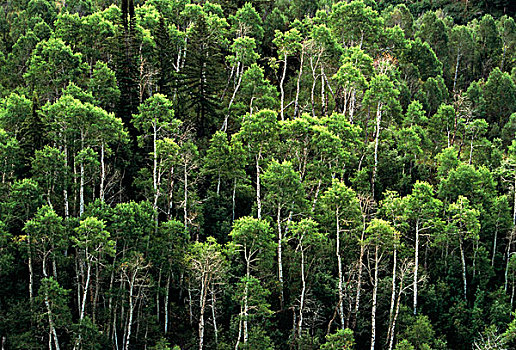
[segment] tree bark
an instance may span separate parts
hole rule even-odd
[[[372,308],[371,321],[372,325],[371,332],[371,345],[370,350],[374,350],[375,346],[376,338],[376,314],[377,300],[378,278],[378,267],[379,261],[378,252],[379,248],[377,243],[375,247],[375,262],[373,287],[372,302]]]
[[[344,300],[343,293],[343,272],[342,261],[340,253],[340,231],[339,208],[337,208],[336,211],[336,253],[338,264],[338,284],[339,306],[339,313],[341,324],[341,328],[344,329],[345,327],[344,317],[343,298]]]
[[[282,206],[278,205],[277,210],[277,218],[278,240],[278,278],[280,290],[280,308],[283,309],[284,298],[283,291],[283,276],[282,253],[282,242],[283,238],[281,226],[281,207]]]
[[[298,327],[298,335],[299,339],[302,336],[303,318],[304,305],[306,289],[305,265],[304,256],[304,250],[302,244],[301,246],[300,252],[301,254],[301,272],[302,286],[300,298],[299,312]]]
[[[415,316],[417,313],[417,307],[418,285],[418,275],[419,253],[419,220],[417,220],[416,225],[416,231],[415,252],[415,258],[413,288],[413,312]]]
[[[294,106],[294,118],[297,118],[299,115],[299,103],[300,83],[301,79],[303,70],[304,54],[304,45],[302,45],[300,60],[300,67],[297,80],[296,93],[295,101]]]
[[[376,124],[375,146],[374,151],[374,165],[372,177],[372,194],[374,197],[375,189],[375,184],[377,172],[378,158],[378,149],[380,133],[380,127],[382,115],[381,108],[382,110],[382,105],[379,101],[377,109]]]
[[[102,142],[101,147],[101,173],[100,184],[99,197],[102,202],[104,201],[105,193],[104,193],[105,173],[105,149],[104,142]]]
[[[261,220],[261,208],[262,210],[261,198],[260,189],[261,191],[260,176],[260,168],[259,161],[261,158],[261,145],[260,148],[258,155],[256,157],[256,190],[257,210],[257,218]]]
[[[463,242],[463,238],[461,237],[459,237],[459,242],[461,258],[462,271],[463,287],[463,292],[464,300],[466,300],[467,296],[467,289],[466,270],[466,265],[464,251]]]
[[[285,95],[284,90],[284,81],[286,76],[287,62],[287,55],[285,52],[285,55],[283,65],[283,71],[282,76],[280,82],[281,104],[280,108],[281,108],[280,112],[281,120],[284,121],[284,99]]]

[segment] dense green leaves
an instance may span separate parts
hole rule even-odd
[[[271,2],[134,0],[70,0],[61,3],[45,0],[14,0],[0,7],[0,344],[7,349],[298,349],[428,349],[513,348],[516,280],[516,41],[515,8],[510,1],[347,1],[275,0]]]

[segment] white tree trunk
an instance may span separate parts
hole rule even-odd
[[[164,308],[165,314],[165,320],[164,329],[165,335],[168,331],[168,317],[169,319],[168,310],[169,298],[170,280],[171,278],[170,273],[168,273],[167,282],[166,281],[165,300]]]
[[[298,327],[298,337],[302,337],[303,318],[304,304],[305,300],[306,286],[305,267],[304,254],[304,250],[301,244],[301,250],[300,248],[301,256],[301,272],[302,286],[300,298],[299,312]]]
[[[299,103],[300,83],[301,79],[303,70],[304,54],[304,45],[303,45],[301,50],[300,63],[300,67],[298,77],[297,79],[296,94],[294,106],[294,118],[297,118],[299,115]]]
[[[466,300],[467,294],[467,289],[466,270],[466,265],[464,252],[463,241],[462,237],[459,237],[459,242],[461,257],[462,272],[463,286],[463,292],[464,300]]]
[[[393,349],[395,333],[395,329],[400,307],[401,301],[401,297],[403,289],[404,277],[404,273],[402,273],[400,282],[398,295],[396,304],[396,308],[392,322],[389,332],[390,337],[389,338],[389,350]]]
[[[336,210],[336,253],[338,264],[338,285],[339,307],[339,313],[342,330],[345,328],[344,317],[344,311],[343,304],[344,300],[343,287],[343,272],[342,261],[340,251],[340,232],[339,207]]]
[[[260,188],[261,190],[260,177],[260,168],[259,161],[261,158],[261,147],[260,145],[260,150],[257,156],[256,157],[256,190],[257,210],[257,218],[261,220],[261,210],[262,208],[261,199]]]
[[[382,115],[381,108],[382,110],[382,104],[379,102],[377,107],[376,124],[375,144],[374,151],[374,164],[372,178],[372,194],[374,197],[375,185],[376,177],[377,173],[378,157],[378,149],[380,134],[380,127]]]
[[[127,330],[124,350],[129,350],[131,332],[132,328],[132,324],[134,308],[133,301],[133,293],[136,274],[138,272],[134,271],[130,282],[129,283],[129,315],[127,323]]]
[[[278,205],[277,212],[277,219],[278,241],[278,278],[280,290],[280,305],[282,310],[283,308],[284,297],[283,292],[283,276],[282,253],[282,242],[283,238],[281,226],[281,207],[282,206]]]
[[[185,160],[184,169],[184,222],[185,230],[187,230],[188,226],[188,215],[187,211],[188,193],[188,181],[187,164]]]
[[[287,64],[287,55],[285,54],[283,65],[283,71],[282,76],[280,82],[281,104],[280,108],[281,108],[280,112],[281,120],[284,121],[284,99],[285,95],[284,90],[284,81],[286,76]]]
[[[101,201],[104,201],[105,194],[104,192],[105,176],[106,178],[105,171],[105,149],[104,142],[102,142],[101,147],[101,170],[100,187],[99,196]]]
[[[415,316],[417,313],[417,307],[418,285],[418,275],[419,253],[419,219],[416,223],[416,230],[415,251],[414,276],[413,285],[413,312]]]
[[[388,334],[387,338],[389,339],[390,338],[390,334],[392,327],[394,310],[395,306],[396,294],[396,283],[397,261],[397,250],[394,246],[393,257],[392,283],[391,300],[389,316],[389,325]]]

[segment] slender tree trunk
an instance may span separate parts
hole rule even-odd
[[[356,102],[356,89],[354,88],[352,88],[351,99],[351,103],[349,109],[349,120],[352,125],[354,121],[354,118],[353,120],[355,108]]]
[[[305,266],[304,251],[303,246],[300,247],[301,259],[301,272],[302,286],[300,298],[299,312],[298,327],[298,335],[299,339],[302,335],[303,321],[303,315],[305,298],[306,288]]]
[[[363,269],[363,259],[365,251],[365,247],[363,243],[365,237],[366,221],[365,214],[363,220],[363,225],[361,237],[360,253],[359,258],[358,265],[357,288],[355,302],[354,312],[351,329],[355,329],[359,308],[361,292],[361,285]]]
[[[187,167],[187,163],[185,160],[184,169],[184,222],[185,230],[187,230],[188,226],[188,214],[187,210],[188,194],[188,180]]]
[[[165,294],[165,305],[164,303],[165,318],[164,331],[166,335],[168,331],[168,312],[169,296],[170,282],[171,278],[170,273],[169,271],[167,278]]]
[[[258,219],[261,219],[261,210],[262,208],[261,199],[260,188],[261,190],[260,177],[260,168],[259,161],[261,158],[261,145],[260,148],[258,155],[256,157],[256,190],[257,210],[257,215]]]
[[[221,180],[221,176],[220,172],[218,174],[217,181],[216,194],[218,198],[220,194]]]
[[[204,342],[204,332],[205,324],[204,317],[206,302],[206,298],[208,286],[207,285],[207,280],[206,282],[207,277],[203,276],[201,280],[200,304],[199,327],[198,331],[199,335],[199,350],[203,350]]]
[[[491,264],[493,268],[494,266],[494,262],[497,248],[498,230],[498,222],[497,222],[494,235],[493,244],[493,248],[492,259]]]
[[[104,201],[104,197],[105,195],[104,191],[105,175],[105,149],[104,142],[102,142],[101,147],[101,170],[100,187],[99,196],[101,201]]]
[[[87,265],[86,278],[83,290],[83,295],[81,304],[80,317],[80,321],[82,321],[84,317],[86,304],[88,290],[89,288],[91,272],[91,264],[92,263],[88,262],[86,263]]]
[[[85,176],[85,169],[84,165],[85,159],[83,159],[80,163],[80,179],[79,200],[79,217],[80,215],[81,217],[84,212],[85,202],[84,196]],[[81,145],[83,151],[84,149],[84,138],[81,134]],[[82,135],[82,130],[81,133]]]
[[[377,174],[378,158],[378,149],[380,134],[380,127],[382,115],[381,108],[382,110],[382,104],[379,102],[377,107],[376,124],[375,146],[374,151],[374,164],[372,178],[372,194],[374,197],[375,189],[375,183]]]
[[[342,330],[345,328],[344,317],[344,311],[343,304],[344,300],[343,287],[343,272],[342,261],[340,251],[340,228],[339,211],[339,208],[336,209],[336,253],[338,264],[338,285],[339,305],[339,309],[338,307],[339,313]]]
[[[284,298],[283,291],[283,276],[282,253],[282,242],[283,238],[281,226],[281,207],[282,206],[278,205],[277,210],[277,218],[278,240],[278,277],[280,292],[280,308],[283,309]]]
[[[129,314],[127,324],[127,331],[125,341],[125,350],[129,350],[130,341],[132,326],[133,314],[134,310],[133,297],[134,285],[137,272],[138,271],[134,271],[131,277],[131,279],[129,283]]]
[[[31,237],[28,233],[27,236],[27,249],[28,257],[29,277],[29,299],[31,311],[33,310],[34,302],[33,290],[34,280],[33,266],[32,262],[31,241]]]
[[[464,251],[463,242],[463,238],[461,237],[459,237],[459,242],[461,258],[462,270],[463,288],[463,292],[464,300],[466,300],[467,296],[467,289],[466,270],[466,265]]]
[[[325,90],[324,71],[322,64],[321,67],[321,111],[323,116],[327,116],[327,105],[325,96],[326,94]]]
[[[468,165],[471,165],[472,161],[473,147],[473,137],[470,141],[470,149],[469,160]]]
[[[304,54],[304,45],[303,45],[301,50],[300,63],[300,67],[297,80],[296,93],[294,108],[294,118],[297,118],[299,115],[299,103],[300,83],[301,79],[303,70]]]
[[[215,290],[213,285],[212,284],[211,301],[212,321],[213,321],[214,335],[215,344],[218,344],[218,329],[216,317],[216,295]]]
[[[284,99],[285,95],[284,90],[284,81],[286,76],[287,64],[287,56],[285,52],[285,55],[283,65],[283,71],[282,76],[280,82],[281,104],[281,108],[280,112],[281,120],[284,121]]]
[[[456,90],[456,86],[457,82],[458,74],[460,60],[461,54],[460,56],[460,52],[458,49],[457,53],[455,69],[453,85],[453,90],[452,90],[455,94]]]
[[[68,184],[66,178],[68,174],[65,174],[65,177],[63,183],[63,193],[64,207],[65,219],[68,219],[69,215],[69,206],[68,193],[67,186]],[[65,170],[69,169],[68,168],[68,153],[66,145],[64,148]]]
[[[232,196],[232,223],[234,222],[235,218],[235,207],[236,193],[237,179],[235,178],[234,180]]]
[[[94,324],[96,323],[97,303],[98,303],[100,288],[100,269],[99,265],[101,264],[96,264],[95,269],[95,292],[93,300],[93,303],[92,308],[93,306],[92,315],[92,320]]]
[[[375,266],[373,286],[372,303],[372,308],[371,321],[372,325],[371,336],[371,350],[374,350],[375,346],[376,338],[376,314],[377,300],[378,278],[378,262],[379,264],[378,252],[379,248],[377,243],[375,247]]]
[[[49,300],[48,291],[45,291],[45,304],[47,309],[48,317],[50,332],[54,340],[55,348],[56,350],[60,350],[60,348],[57,333],[54,325],[53,316],[52,309],[51,311]],[[50,338],[49,340],[49,346],[50,344]]]
[[[513,191],[514,191],[513,198],[513,229],[516,225],[516,168],[515,170],[514,178]]]
[[[230,111],[235,98],[238,91],[240,87],[243,75],[243,71],[244,67],[242,63],[241,71],[239,75],[238,81],[236,86],[234,90],[228,106],[228,110],[223,123],[221,130],[225,132],[227,131],[228,124],[228,120],[230,115]]]
[[[391,300],[389,316],[389,326],[387,338],[388,339],[390,338],[390,334],[392,327],[393,319],[393,315],[395,306],[396,294],[396,283],[397,261],[397,250],[395,245],[394,249],[393,254],[392,287],[391,296]]]
[[[417,307],[418,285],[418,276],[419,254],[419,220],[417,220],[416,225],[416,231],[415,252],[415,258],[413,288],[413,312],[415,316],[417,313]]]
[[[168,200],[167,216],[169,220],[172,219],[173,200],[173,196],[174,184],[175,183],[174,178],[174,170],[175,170],[174,166],[172,166],[169,173],[170,180],[169,181]]]
[[[161,286],[162,270],[163,266],[161,265],[159,269],[158,279],[157,283],[156,294],[156,319],[158,326],[160,323],[160,290]]]
[[[49,289],[45,289],[44,301],[47,311],[48,320],[49,324],[49,349],[52,349],[52,340],[53,338],[56,350],[60,350],[59,343],[53,319],[53,314],[50,305],[48,290]],[[43,275],[46,279],[48,276],[46,269],[46,254],[42,260],[42,268]]]
[[[312,208],[311,212],[313,213],[315,212],[315,208],[317,203],[318,197],[320,190],[320,188],[322,184],[322,180],[321,177],[318,181],[318,182],[316,190],[312,204]]]
[[[404,273],[402,273],[400,281],[399,290],[396,304],[396,308],[392,322],[389,332],[389,350],[393,349],[395,333],[395,329],[400,307],[404,281]]]
[[[155,223],[157,228],[159,223],[158,220],[159,220],[157,210],[158,201],[159,197],[158,182],[158,176],[157,171],[158,173],[157,158],[157,116],[153,123],[153,176],[153,191],[154,193],[153,208],[155,212]]]
[[[235,350],[238,350],[240,342],[240,340],[242,336],[242,322],[243,308],[242,306],[240,307],[239,322],[238,334],[237,341],[235,346]]]
[[[315,89],[317,81],[316,72],[315,74],[316,71],[317,61],[315,66],[314,66],[312,57],[310,57],[310,62],[312,73],[312,79],[311,98],[311,103],[312,113],[312,117],[315,117]]]

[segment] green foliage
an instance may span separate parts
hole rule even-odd
[[[109,0],[12,0],[0,7],[0,342],[5,349],[171,349],[367,349],[388,347],[392,329],[393,349],[427,349],[514,348],[515,232],[516,140],[516,8],[509,0],[439,1],[362,0],[346,1],[278,0],[273,2],[124,0],[116,4]]]
[[[323,350],[348,350],[352,349],[355,345],[355,340],[353,335],[353,331],[347,328],[345,329],[339,329],[336,333],[330,334],[326,336],[326,343],[323,344],[320,349]]]

